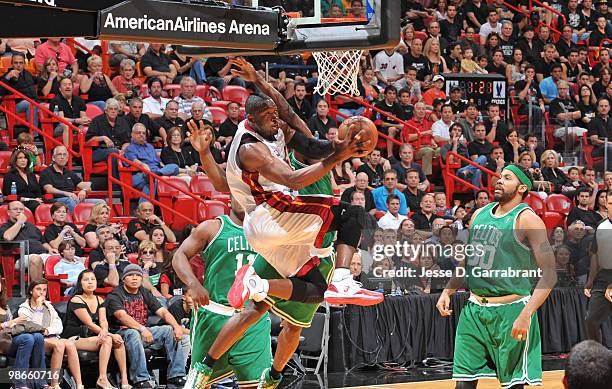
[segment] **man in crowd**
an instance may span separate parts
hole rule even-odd
[[[356,174],[355,182],[355,186],[344,190],[341,197],[342,201],[349,203],[351,202],[352,195],[354,192],[358,192],[363,193],[365,201],[364,209],[367,211],[375,210],[375,206],[373,197],[372,193],[368,187],[368,176],[365,172],[361,172]]]
[[[385,96],[384,100],[380,101],[375,104],[375,107],[393,116],[397,117],[402,113],[397,102],[397,89],[392,85],[390,85],[385,88],[384,95]],[[389,136],[390,138],[395,139],[401,130],[398,122],[379,113],[378,114],[378,119],[382,120],[379,130]],[[394,144],[391,140],[387,140],[387,156],[390,158],[393,154],[393,150]]]
[[[424,102],[417,102],[414,107],[414,114],[413,118],[409,120],[402,131],[401,138],[404,143],[418,142],[420,146],[416,154],[416,158],[422,160],[423,172],[427,175],[433,174],[433,159],[440,155],[440,149],[432,135],[432,122],[426,118],[426,107]]]
[[[490,198],[488,193],[486,189],[481,189],[476,193],[475,200],[475,209],[479,209],[485,206],[490,203]]]
[[[582,113],[575,103],[571,98],[569,94],[569,84],[563,80],[557,82],[559,96],[550,103],[549,115],[553,122],[558,126],[553,133],[555,137],[569,142],[567,146],[572,146],[587,130],[578,126],[576,121],[582,117]]]
[[[122,251],[123,248],[119,241],[115,239],[112,236],[99,245],[100,246],[103,256],[101,261],[95,262],[95,268],[92,263],[97,282],[97,286],[100,288],[105,287],[116,287],[120,285],[121,276],[126,268],[131,262],[127,259]]]
[[[142,102],[143,106],[142,112],[147,115],[150,119],[155,120],[159,119],[164,115],[164,111],[167,105],[170,100],[166,98],[162,97],[163,87],[163,83],[158,77],[154,77],[149,79],[147,83],[149,91],[149,97],[145,98]]]
[[[536,78],[538,82],[542,83],[542,81],[552,75],[553,65],[557,65],[561,66],[561,73],[563,73],[563,68],[559,62],[554,58],[558,55],[555,46],[552,44],[546,44],[544,47],[544,54],[542,58],[539,62],[535,64],[536,68]]]
[[[441,52],[446,52],[448,46],[448,42],[446,38],[441,34],[441,28],[439,22],[434,20],[428,24],[427,29],[428,37],[425,42],[426,44],[429,39],[437,39],[440,43],[440,48]]]
[[[89,255],[89,266],[93,269],[104,260],[105,256],[103,249],[104,242],[109,239],[113,238],[113,234],[110,225],[106,224],[97,227],[95,232],[98,240],[98,247],[92,249]]]
[[[612,141],[612,121],[609,116],[610,110],[610,101],[606,98],[602,98],[598,100],[597,107],[597,115],[589,122],[588,129],[589,142],[594,146],[592,154],[595,157],[602,157],[605,153],[605,148],[607,148],[608,167],[612,166],[612,144],[606,144],[605,139],[607,138],[608,142]]]
[[[459,119],[457,122],[462,126],[463,130],[463,136],[466,141],[470,142],[475,139],[475,128],[477,123],[479,112],[478,108],[475,103],[470,102],[466,106],[463,118]],[[486,137],[486,131],[485,134]]]
[[[146,142],[147,128],[141,123],[136,123],[132,129],[132,138],[131,142],[125,149],[124,156],[131,161],[145,170],[161,176],[176,176],[180,168],[175,164],[164,165],[161,161],[154,148],[151,144]],[[142,172],[138,172],[133,175],[133,183],[134,187],[141,190],[147,195],[154,196],[155,192],[155,188],[149,188],[149,175]],[[140,202],[145,201],[145,197],[141,197]]]
[[[154,208],[153,204],[147,201],[143,201],[138,206],[136,212],[136,219],[131,220],[128,224],[126,234],[129,241],[136,242],[140,242],[146,240],[148,240],[153,229],[161,226],[164,231],[166,237],[166,241],[172,243],[176,242],[176,238],[173,232],[158,216],[154,214]]]
[[[420,210],[420,204],[425,192],[419,189],[419,171],[415,169],[411,168],[406,171],[406,186],[403,192],[406,198],[407,203],[408,207],[411,212],[416,212]]]
[[[432,128],[432,134],[434,139],[436,143],[446,143],[450,141],[450,132],[449,134],[450,127],[453,123],[454,114],[452,106],[448,104],[442,105],[441,114],[441,118],[437,121],[433,123]]]
[[[295,83],[294,92],[294,96],[288,100],[289,105],[293,108],[294,112],[305,122],[308,122],[310,118],[313,114],[312,106],[309,101],[305,99],[306,95],[306,86],[304,82],[299,81]]]
[[[360,166],[357,170],[357,174],[361,173],[365,173],[368,177],[369,186],[372,188],[377,188],[381,186],[383,182],[384,169],[380,150],[374,149],[367,158],[366,163]]]
[[[505,121],[501,119],[500,108],[498,104],[494,103],[489,103],[487,106],[487,116],[484,121],[485,126],[486,130],[486,139],[490,142],[497,142],[501,144],[506,141],[506,137],[509,131]]]
[[[156,122],[160,127],[167,134],[169,130],[173,127],[177,127],[182,128],[185,123],[183,119],[179,116],[179,105],[175,100],[171,100],[166,104],[163,116],[156,120]]]
[[[484,46],[488,37],[490,33],[495,32],[500,35],[502,31],[502,27],[500,23],[498,23],[499,17],[496,9],[491,8],[489,10],[486,23],[482,24],[479,30],[480,40],[481,45]]]
[[[421,199],[420,210],[412,215],[411,218],[415,224],[415,228],[418,230],[431,232],[432,228],[432,222],[436,217],[434,213],[435,203],[433,195],[427,192]]]
[[[36,226],[27,221],[27,217],[25,213],[25,207],[20,201],[11,201],[8,206],[8,221],[0,226],[0,236],[3,241],[27,241],[29,246],[29,250],[20,261],[25,261],[16,266],[17,269],[20,266],[28,266],[29,278],[31,282],[43,278],[44,263],[50,255],[57,253],[57,250],[52,248],[48,243],[45,243],[42,233]]]
[[[591,201],[591,196],[592,192],[590,188],[586,187],[580,187],[577,193],[576,199],[577,203],[575,207],[573,207],[567,217],[567,224],[569,225],[578,220],[582,221],[586,225],[594,229],[597,227],[602,218],[600,214],[589,208]]]
[[[440,21],[440,31],[442,35],[446,37],[452,42],[456,41],[461,34],[463,27],[463,19],[457,15],[457,5],[451,3],[447,5],[446,18]]]
[[[188,342],[188,337],[184,335],[183,329],[170,314],[149,291],[143,288],[143,270],[137,265],[131,264],[125,267],[122,276],[123,284],[115,288],[108,296],[105,303],[108,313],[111,331],[119,334],[123,338],[130,363],[130,377],[136,388],[153,388],[150,382],[151,378],[147,369],[147,361],[144,347],[161,347],[165,349],[165,353],[169,363],[167,374],[168,381],[167,388],[173,389],[183,388],[185,381],[185,368],[187,357],[185,343]],[[152,313],[162,318],[166,325],[147,327],[148,316]]]
[[[238,125],[243,118],[240,109],[240,105],[236,102],[230,102],[227,106],[227,119],[220,125],[219,130],[219,136],[217,140],[228,149],[230,145],[232,140],[238,129]]]
[[[394,195],[398,197],[400,201],[400,206],[399,213],[405,216],[408,212],[408,209],[405,197],[397,187],[397,170],[389,169],[384,172],[383,186],[379,187],[372,191],[375,205],[377,210],[385,212],[387,211],[387,197],[390,195]]]
[[[462,92],[461,88],[457,85],[452,86],[449,92],[450,94],[449,98],[445,104],[451,105],[454,114],[457,119],[460,116],[465,116],[465,109],[466,111],[468,101],[463,99],[462,98]]]
[[[123,122],[123,127],[129,128],[133,128],[136,123],[140,123],[143,124],[147,131],[147,142],[154,143],[166,139],[166,133],[160,126],[147,115],[143,113],[143,101],[138,97],[133,97],[130,102],[129,108],[129,112],[117,120]]]
[[[387,208],[387,212],[379,219],[378,224],[379,228],[386,229],[390,229],[397,230],[403,220],[408,216],[399,214],[400,204],[400,200],[398,196],[394,195],[389,195],[386,202]]]
[[[486,129],[483,123],[478,123],[475,128],[475,139],[468,144],[468,153],[472,161],[478,162],[480,157],[486,158],[490,154],[494,147],[492,143],[487,140],[486,135]]]
[[[2,81],[22,94],[33,100],[37,100],[36,84],[36,80],[32,74],[25,69],[25,55],[21,53],[13,53],[11,60],[11,68],[1,77]],[[16,102],[15,113],[21,113],[25,112],[28,121],[32,119],[33,126],[38,127],[39,120],[38,115],[38,108],[32,105],[27,101],[19,98]],[[12,93],[0,86],[0,96]]]
[[[380,86],[385,88],[394,85],[404,77],[404,63],[402,55],[393,48],[386,48],[375,55],[374,59],[373,59],[375,74],[378,80]]]
[[[373,216],[372,212],[366,212],[364,215],[365,218],[364,225],[362,232],[360,248],[366,250],[373,245],[373,238],[374,232],[378,226],[376,218]],[[365,209],[366,203],[366,199],[363,192],[356,191],[351,194],[350,200],[350,204],[361,207]],[[376,212],[376,208],[373,208],[373,211]]]
[[[36,66],[39,72],[42,72],[44,63],[49,58],[54,58],[58,65],[58,73],[71,78],[73,82],[77,82],[78,70],[78,63],[69,46],[61,42],[60,38],[50,37],[47,41],[36,48],[35,60]]]
[[[91,121],[88,117],[86,112],[87,108],[84,100],[79,96],[73,95],[73,84],[71,78],[61,78],[59,84],[60,94],[55,96],[51,101],[48,109],[53,112],[58,111],[58,117],[63,118],[77,127],[89,125]],[[63,143],[66,147],[71,147],[69,134],[71,130],[69,126],[61,122],[54,128],[54,137],[62,137]]]
[[[429,182],[425,174],[421,168],[420,165],[414,162],[414,151],[412,145],[405,143],[400,148],[400,161],[399,161],[393,165],[393,169],[397,172],[398,182],[398,187],[401,191],[405,189],[406,181],[406,173],[408,169],[416,169],[419,173],[419,189],[426,190],[429,188]]]
[[[106,202],[101,199],[87,199],[87,193],[91,191],[91,182],[86,182],[77,174],[67,168],[68,158],[68,152],[65,146],[56,146],[53,150],[52,164],[41,171],[40,178],[40,185],[43,189],[45,193],[52,194],[55,200],[66,205],[72,214],[77,204],[81,202],[102,203]]]
[[[203,99],[199,96],[195,96],[196,84],[195,80],[190,77],[182,77],[180,84],[180,94],[174,100],[178,102],[179,106],[179,117],[185,121],[192,115],[191,113],[192,105],[197,102],[204,104],[206,108],[204,115],[206,119],[210,122],[212,122],[212,115],[207,108]]]
[[[558,86],[558,82],[562,79],[563,71],[562,65],[558,63],[554,63],[550,69],[550,76],[547,77],[540,81],[539,87],[545,104],[549,105],[554,100],[559,96]]]
[[[172,83],[177,74],[177,70],[171,62],[170,58],[162,51],[163,44],[157,43],[151,43],[148,49],[142,57],[140,61],[140,67],[147,78],[151,78],[155,77],[159,78],[164,85]]]
[[[501,21],[501,30],[499,46],[503,53],[504,57],[504,62],[511,63],[514,51],[515,45],[515,40],[513,37],[513,31],[514,27],[512,22],[508,20]]]

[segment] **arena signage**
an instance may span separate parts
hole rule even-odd
[[[253,49],[273,49],[278,44],[278,13],[271,11],[210,6],[204,7],[199,5],[164,1],[140,0],[131,0],[99,12],[99,38],[106,39],[139,38],[143,40],[164,43],[182,43],[210,47],[230,47],[235,48],[242,46]]]

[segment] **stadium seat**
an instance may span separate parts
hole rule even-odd
[[[12,154],[12,151],[0,151],[0,174],[6,174],[8,171],[9,166],[10,158]]]
[[[534,212],[540,216],[541,216],[546,212],[546,208],[544,200],[538,195],[536,193],[530,192],[529,192],[527,196],[523,201],[525,203],[531,207],[534,211]]]
[[[230,207],[226,204],[220,201],[214,200],[205,200],[203,204],[201,202],[198,206],[198,221],[202,221],[212,219],[218,216],[223,215],[229,215],[230,211]]]
[[[51,303],[55,303],[61,301],[65,301],[69,299],[69,296],[63,296],[62,291],[63,287],[60,280],[67,278],[67,274],[55,274],[54,269],[55,265],[61,260],[61,255],[53,255],[48,258],[45,263],[45,277],[48,281],[48,298]]]
[[[240,86],[230,85],[226,85],[222,91],[223,99],[227,101],[232,101],[237,102],[244,106],[250,94],[246,88]]]
[[[191,181],[189,185],[189,190],[196,195],[205,197],[210,199],[213,194],[217,193],[213,185],[208,176],[204,175],[198,175],[193,177],[192,177]]]
[[[91,209],[96,205],[92,203],[80,202],[82,203],[77,204],[74,210],[73,215],[74,219],[74,223],[79,226],[87,224],[91,213]]]
[[[173,98],[177,97],[180,93],[180,85],[176,84],[168,84],[163,87],[163,88],[168,94],[169,96],[167,97]]]
[[[53,223],[53,221],[50,212],[52,204],[48,203],[42,203],[36,208],[34,216],[36,221],[36,225],[40,227],[45,227]],[[72,222],[72,218],[70,213],[68,210],[67,217],[66,221]]]
[[[222,123],[227,119],[227,114],[226,110],[218,106],[211,106],[207,108],[210,110],[213,119],[213,123],[217,124],[221,124]]]
[[[92,120],[96,117],[104,113],[99,107],[91,104],[87,104],[86,107],[87,107],[86,114],[89,119]]]
[[[177,177],[163,177],[163,179],[158,181],[157,186],[157,193],[160,202],[167,207],[162,207],[162,218],[167,224],[172,225],[174,220],[174,212],[169,211],[169,209],[174,209],[174,202],[181,197],[186,197],[192,200],[194,200],[185,194],[190,192],[189,185],[184,179]],[[195,220],[195,212],[192,210],[194,218]],[[180,188],[180,190],[176,188]]]
[[[582,150],[586,166],[593,168],[597,170],[602,170],[604,165],[604,156],[595,157],[592,155],[593,147],[588,140],[588,133],[584,133],[581,139]]]
[[[566,218],[569,213],[573,207],[573,203],[567,196],[560,194],[551,194],[546,201],[546,207],[547,211],[555,212],[565,216]]]

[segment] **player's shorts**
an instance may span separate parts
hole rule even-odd
[[[530,327],[526,340],[520,342],[511,336],[511,332],[514,322],[527,303],[528,297],[509,304],[494,304],[480,305],[475,298],[470,298],[461,312],[455,339],[455,344],[453,374],[452,379],[459,381],[470,381],[487,378],[498,378],[503,389],[519,384],[534,385],[542,385],[541,342],[537,313],[532,315]]]
[[[210,384],[218,382],[235,374],[240,385],[253,385],[259,382],[263,371],[267,368],[271,367],[272,361],[271,340],[270,336],[271,328],[270,318],[267,314],[247,330],[245,334],[214,364],[212,376],[209,381]],[[190,338],[192,346],[192,363],[203,360],[222,328],[230,317],[208,311],[201,308],[194,313],[191,327]]]
[[[292,197],[275,191],[265,202],[260,204],[251,212],[246,215],[243,225],[245,237],[254,250],[266,259],[280,275],[286,278],[295,275],[302,266],[312,258],[320,254],[315,246],[319,247],[334,217],[331,206],[337,201],[332,196],[302,196]]]
[[[276,297],[268,296],[263,301],[270,306],[272,312],[296,326],[306,328],[310,327],[313,318],[320,304],[310,304],[284,300]],[[253,265],[256,272],[261,278],[269,280],[283,278],[263,257],[258,256]],[[329,285],[335,265],[335,252],[331,256],[320,259],[320,263],[317,267],[321,272]]]

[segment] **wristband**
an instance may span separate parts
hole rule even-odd
[[[149,270],[147,269],[145,270],[143,270],[143,275],[147,275],[148,277],[149,273]]]
[[[138,330],[139,333],[141,334],[148,329],[144,326],[141,326]]]
[[[7,322],[3,322],[2,324],[2,328],[4,328],[5,329],[10,327],[10,325],[8,321]]]
[[[109,270],[112,270],[117,268],[117,265],[115,264],[109,264]]]

